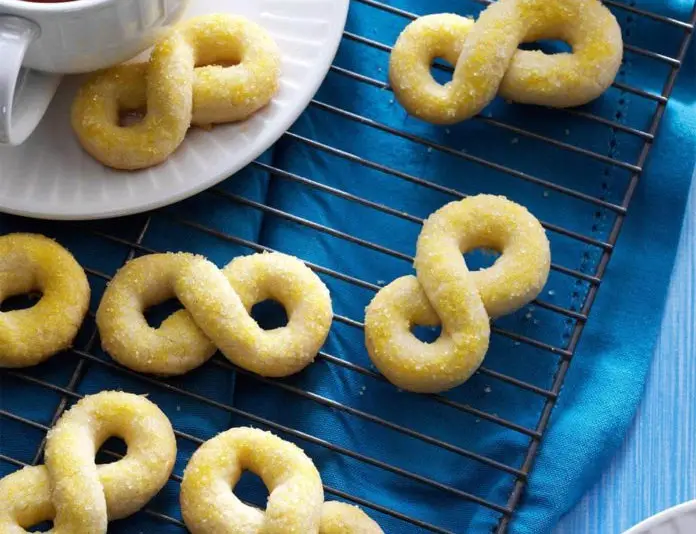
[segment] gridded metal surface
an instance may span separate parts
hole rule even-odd
[[[415,173],[370,157],[369,147],[362,153],[320,136],[300,122],[279,142],[275,150],[301,149],[309,158],[321,153],[322,161],[356,170],[356,180],[380,177],[393,188],[435,191],[446,202],[480,190],[487,177],[491,177],[490,190],[506,193],[522,187],[527,194],[538,193],[540,217],[553,243],[554,261],[548,289],[527,309],[494,325],[492,351],[512,347],[525,357],[547,362],[538,373],[524,376],[509,372],[504,360],[489,356],[465,394],[425,395],[421,400],[436,420],[444,410],[478,432],[505,431],[521,444],[518,464],[505,463],[492,454],[440,439],[434,432],[417,427],[395,409],[376,410],[362,402],[367,389],[390,387],[368,362],[362,346],[351,345],[351,352],[332,350],[342,345],[330,341],[315,366],[340,382],[340,376],[358,377],[362,386],[351,403],[307,379],[267,380],[238,369],[218,356],[191,377],[165,381],[132,372],[117,365],[101,352],[92,313],[73,350],[29,371],[1,371],[0,426],[18,436],[24,448],[0,449],[0,476],[22,465],[41,463],[44,444],[43,435],[71,403],[104,382],[176,403],[176,412],[189,412],[212,422],[210,431],[178,421],[177,413],[168,413],[177,428],[180,456],[168,492],[176,493],[181,471],[192,450],[211,436],[215,425],[250,424],[270,429],[306,448],[361,465],[365,472],[387,472],[405,483],[420,485],[489,512],[492,530],[506,532],[520,502],[540,444],[598,292],[638,182],[654,142],[693,31],[696,12],[686,21],[652,13],[628,3],[605,1],[621,21],[626,39],[625,63],[644,61],[654,69],[654,87],[636,86],[626,67],[601,103],[575,110],[523,110],[500,102],[452,135],[449,129],[437,135],[409,120],[382,122],[333,98],[332,84],[351,85],[360,96],[394,104],[383,66],[372,70],[370,61],[355,66],[340,52],[323,89],[309,107],[314,120],[339,121],[388,142],[456,161],[484,176],[458,188],[427,171]],[[270,179],[308,195],[339,199],[349,217],[359,218],[361,213],[379,213],[415,236],[430,207],[391,205],[389,193],[369,197],[352,192],[350,185],[332,182],[331,166],[318,175],[303,175],[281,157],[263,156],[233,180],[175,208],[128,219],[85,224],[50,224],[5,217],[4,228],[31,230],[55,235],[67,247],[99,248],[100,254],[77,254],[93,286],[93,311],[105,284],[124,261],[141,254],[180,249],[176,243],[195,242],[195,252],[219,254],[218,264],[236,255],[275,249],[301,256],[338,294],[362,295],[361,306],[386,282],[363,274],[383,262],[397,262],[409,273],[413,250],[393,245],[379,228],[356,232],[349,221],[328,225],[295,206],[285,205],[269,192]],[[358,448],[345,446],[341,429],[311,434],[302,427],[284,424],[280,413],[258,407],[266,387],[288,395],[282,410],[328,410],[352,422],[445,451],[465,462],[505,474],[504,502],[479,496],[475,488],[459,487],[388,458],[366,456]],[[342,47],[381,57],[373,65],[384,65],[395,35],[371,35],[368,26],[354,22],[380,16],[397,31],[416,16],[399,8],[398,1],[354,0]],[[463,532],[452,520],[436,524],[405,513],[398,503],[365,497],[356,486],[325,478],[327,497],[344,499],[364,507],[378,520],[391,517],[401,532]],[[301,240],[314,241],[331,250],[339,242],[347,255],[353,248],[371,252],[373,264],[365,270],[304,256],[303,247],[290,239],[295,235]],[[552,168],[554,159],[587,168],[588,187],[567,184],[559,174],[532,174],[517,148],[548,158]],[[524,392],[537,409],[533,420],[517,420],[513,414],[495,410],[481,400],[484,396],[505,396],[506,391]],[[30,418],[12,398],[20,387],[26,400],[32,391],[54,393],[42,419]],[[363,328],[361,315],[343,311],[339,297],[331,338],[348,339]],[[488,135],[510,148],[503,161],[495,153],[461,147],[467,135]],[[179,518],[161,511],[156,500],[141,515],[157,525],[185,528]],[[651,25],[665,26],[675,36],[672,42],[651,43],[635,30],[648,32]],[[560,208],[587,211],[593,231],[570,225]],[[208,214],[216,210],[259,223],[254,233]],[[265,218],[287,225],[287,232],[277,239],[263,235]],[[472,15],[488,1],[461,1],[459,12]],[[594,143],[582,144],[590,132],[609,148],[602,153]],[[30,458],[23,451],[28,442],[37,444]],[[104,454],[115,457],[119,450],[107,448]],[[585,132],[577,140],[570,128]]]

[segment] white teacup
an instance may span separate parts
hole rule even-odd
[[[76,0],[46,3],[23,0],[0,0],[0,144],[19,145],[27,139],[41,120],[60,83],[61,75],[85,73],[113,66],[133,58],[151,46],[158,37],[162,29],[179,21],[189,0]]]

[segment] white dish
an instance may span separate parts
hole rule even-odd
[[[84,152],[73,134],[69,120],[69,109],[80,78],[65,78],[41,125],[23,146],[17,147],[0,147],[0,211],[42,219],[88,219],[107,218],[143,212],[174,203],[213,186],[241,169],[275,143],[305,109],[324,79],[338,48],[347,16],[349,0],[193,0],[184,18],[218,11],[244,15],[264,26],[280,46],[283,56],[281,89],[270,105],[243,123],[218,126],[211,132],[193,129],[177,152],[164,164],[154,168],[131,173],[107,169]]]
[[[642,522],[623,534],[692,534],[696,532],[696,499],[677,506],[660,513]]]

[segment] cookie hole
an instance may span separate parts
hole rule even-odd
[[[431,75],[436,82],[442,85],[446,85],[452,81],[454,66],[443,58],[435,58],[430,69]]]
[[[252,318],[265,330],[271,330],[283,327],[288,324],[288,319],[286,311],[283,305],[274,300],[268,299],[254,305],[251,311]]]
[[[441,334],[441,326],[434,326],[412,325],[411,330],[412,334],[420,341],[424,343],[430,344],[435,342],[439,338]]]
[[[116,437],[110,437],[99,449],[96,456],[96,464],[106,464],[113,463],[120,460],[121,456],[125,456],[127,452],[127,445],[123,439]],[[117,453],[119,456],[113,453]]]
[[[224,45],[222,46],[200,47],[199,53],[196,64],[196,68],[205,67],[222,67],[224,68],[238,66],[242,61],[242,57],[238,49],[234,48],[226,48]]]
[[[260,507],[263,508],[268,499],[269,495],[268,490],[260,477],[251,471],[244,471],[239,481],[234,489],[235,494],[242,499],[255,504]]]
[[[31,294],[26,294],[11,296],[2,301],[0,305],[0,312],[14,311],[31,308],[38,303],[42,296],[42,293],[29,293]]]
[[[552,55],[566,53],[572,53],[572,47],[567,42],[559,40],[542,40],[528,43],[523,43],[518,47],[521,49],[531,51],[539,51],[545,53],[543,54]]]
[[[500,252],[496,250],[492,249],[479,248],[467,252],[463,254],[467,266],[470,271],[482,270],[493,266],[500,256]]]
[[[28,532],[48,532],[52,530],[54,525],[52,521],[45,521],[33,526],[25,529]]]
[[[224,58],[222,59],[218,59],[211,62],[201,64],[197,64],[196,67],[216,66],[226,68],[237,66],[241,63],[241,60],[237,58],[228,59]]]
[[[177,311],[184,308],[177,299],[171,299],[149,308],[145,311],[144,315],[149,325],[153,328],[159,328],[164,321],[171,315]]]
[[[119,126],[125,128],[134,126],[142,122],[144,118],[147,113],[146,109],[140,109],[136,110],[121,110],[119,113]]]

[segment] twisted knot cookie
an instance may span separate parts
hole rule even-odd
[[[283,377],[300,371],[312,362],[325,341],[331,326],[333,315],[329,291],[316,274],[297,258],[278,253],[265,253],[236,258],[221,270],[205,258],[187,253],[167,253],[144,256],[131,261],[119,270],[106,289],[96,315],[96,320],[104,349],[121,364],[139,372],[161,375],[180,375],[200,366],[219,349],[225,357],[238,366],[264,376]],[[270,330],[263,330],[250,315],[253,305],[269,299],[276,300],[285,307],[289,319],[286,326]],[[165,320],[157,330],[149,326],[143,314],[144,310],[175,296],[186,309],[177,311]]]
[[[62,416],[47,436],[45,455],[45,465],[26,467],[0,480],[0,531],[4,534],[25,534],[29,528],[44,521],[53,520],[52,534],[106,534],[108,521],[128,517],[144,507],[164,486],[172,471],[176,455],[176,441],[170,422],[158,407],[144,397],[127,393],[111,391],[85,397]],[[99,447],[111,436],[118,436],[128,444],[128,452],[123,459],[110,464],[96,465],[94,458]]]
[[[511,313],[536,298],[545,284],[550,270],[550,248],[543,226],[524,208],[500,196],[480,195],[446,205],[426,219],[418,239],[414,266],[417,275],[399,278],[378,292],[366,309],[365,330],[367,349],[374,364],[396,387],[415,392],[432,393],[447,390],[463,383],[478,369],[488,349],[490,333],[490,319]],[[479,248],[495,249],[502,254],[492,267],[473,272],[469,271],[461,254]],[[442,326],[442,333],[438,339],[430,344],[419,341],[410,330],[413,325]]]
[[[621,64],[623,52],[621,30],[616,19],[599,0],[499,0],[485,9],[476,21],[452,14],[440,14],[421,17],[410,24],[398,38],[390,58],[390,82],[396,97],[410,114],[434,124],[449,124],[462,121],[475,115],[490,103],[497,94],[510,101],[562,108],[582,105],[598,97],[613,83]],[[548,55],[540,51],[518,50],[520,43],[539,41],[544,39],[559,39],[571,45],[573,52]],[[430,72],[431,63],[438,57],[455,66],[452,81],[443,86],[434,80]]]
[[[332,534],[383,534],[379,526],[357,507],[335,502],[324,503],[324,494],[320,475],[310,458],[297,446],[265,431],[251,428],[234,428],[220,434],[203,444],[192,456],[184,472],[180,497],[183,519],[192,534],[259,534],[263,533]],[[243,503],[232,493],[244,470],[250,470],[260,477],[270,491],[265,512]]]
[[[70,253],[56,242],[42,235],[21,233],[0,236],[0,302],[10,297],[37,291],[42,293],[41,299],[31,308],[4,312],[0,312],[0,367],[15,368],[33,366],[70,347],[83,321],[89,307],[90,289],[85,272]]]
[[[163,162],[179,147],[191,125],[205,127],[217,124],[244,120],[269,103],[279,88],[280,68],[280,51],[270,35],[260,26],[242,17],[220,14],[193,18],[174,27],[167,36],[156,44],[148,63],[122,65],[95,75],[79,91],[72,108],[72,125],[81,144],[93,157],[109,167],[127,170],[147,168]],[[140,123],[125,127],[120,125],[120,112],[146,109],[146,114]]]

